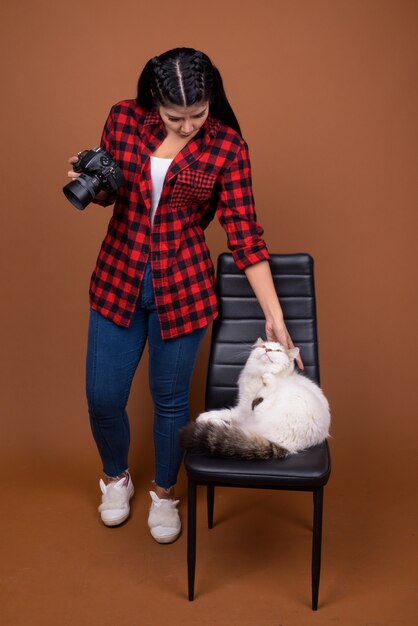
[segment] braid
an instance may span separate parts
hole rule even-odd
[[[151,61],[153,70],[154,83],[159,95],[159,99],[164,103],[164,85],[165,73],[161,63],[158,57],[154,57]]]
[[[180,48],[174,57],[164,58],[165,54],[155,57],[151,60],[153,72],[153,82],[155,86],[155,98],[162,104],[169,102],[183,106],[188,106],[202,100],[207,99],[211,91],[213,80],[213,68],[211,62],[202,52],[191,49]],[[191,56],[189,51],[194,50]]]
[[[207,56],[200,51],[196,51],[191,60],[192,67],[192,71],[195,77],[195,89],[197,94],[210,94],[212,90],[213,80],[213,67]]]
[[[167,51],[150,59],[145,66],[138,79],[137,94],[137,104],[146,110],[156,109],[160,105],[167,106],[171,104],[187,107],[208,100],[210,113],[224,123],[235,129],[242,137],[239,124],[225,94],[222,78],[219,71],[206,54],[193,48],[179,47]]]

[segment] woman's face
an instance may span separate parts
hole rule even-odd
[[[158,111],[165,125],[168,134],[178,137],[187,138],[196,135],[208,116],[209,112],[209,102],[205,101],[198,104],[184,107],[172,104],[168,106],[159,106]]]

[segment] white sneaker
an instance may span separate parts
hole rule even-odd
[[[154,491],[149,491],[152,501],[148,518],[148,524],[152,536],[158,543],[170,543],[176,540],[181,531],[181,522],[177,508],[179,500],[167,499],[160,499]]]
[[[124,477],[117,481],[111,481],[106,485],[102,478],[99,483],[102,494],[102,502],[98,508],[104,525],[111,526],[119,525],[129,517],[130,510],[129,502],[134,493],[134,489],[130,474]]]

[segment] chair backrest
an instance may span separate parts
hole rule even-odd
[[[213,323],[206,384],[205,411],[235,405],[237,400],[238,392],[237,380],[240,372],[248,357],[253,343],[260,337],[266,339],[264,314],[246,277],[245,273],[236,267],[231,253],[221,253],[218,258],[217,267],[216,288],[219,314]],[[292,254],[271,254],[270,266],[287,328],[294,344],[300,348],[301,354],[305,369],[301,373],[320,385],[316,308],[313,266],[313,259],[308,253],[296,253]]]

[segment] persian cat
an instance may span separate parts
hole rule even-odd
[[[258,337],[238,378],[238,403],[233,407],[201,413],[196,420],[190,422],[180,430],[180,442],[183,448],[191,450],[198,450],[215,455],[240,457],[250,459],[282,458],[323,442],[329,434],[330,418],[329,404],[320,387],[308,378],[295,370],[294,360],[299,355],[299,348],[285,349],[280,343],[273,341],[264,341]]]

